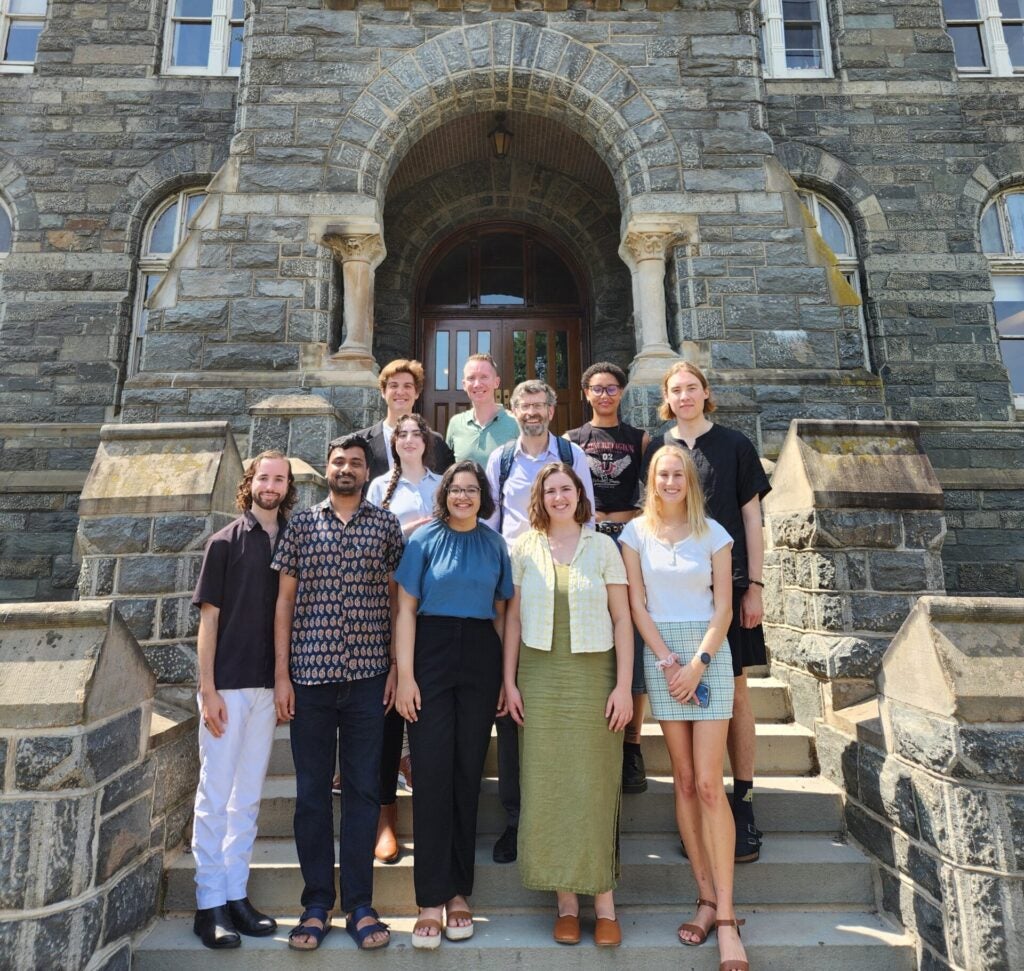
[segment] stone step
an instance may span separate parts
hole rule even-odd
[[[632,968],[647,971],[716,971],[720,959],[713,939],[700,948],[681,948],[675,939],[675,929],[683,915],[677,910],[651,914],[647,908],[619,908],[624,940],[620,949],[598,949],[591,946],[592,922],[584,909],[584,939],[577,948],[555,944],[551,937],[552,918],[549,906],[544,913],[495,915],[494,920],[480,919],[471,941],[442,943],[440,953],[429,959],[414,951],[409,941],[414,918],[385,916],[394,933],[393,943],[384,951],[359,952],[340,925],[331,931],[318,951],[299,954],[287,949],[285,942],[295,916],[282,920],[278,932],[270,938],[244,938],[241,948],[217,953],[215,960],[192,933],[190,918],[160,919],[134,950],[133,971],[207,971],[212,966],[233,971],[276,971],[295,968],[304,971],[333,971],[341,966],[354,971],[423,969],[427,961],[439,968],[541,969],[559,971]],[[876,915],[857,910],[805,911],[795,909],[747,910],[740,912],[748,920],[742,932],[752,966],[760,971],[911,971],[916,967],[912,942]]]
[[[759,723],[756,727],[757,739],[756,763],[758,776],[789,775],[809,775],[816,770],[813,732],[798,724]],[[642,750],[648,773],[652,775],[671,774],[671,766],[659,725],[655,723],[644,723],[642,733]],[[268,773],[273,776],[294,774],[287,726],[277,727]],[[493,728],[485,766],[485,775],[497,775],[496,732]],[[723,764],[728,773],[728,758]]]
[[[761,904],[807,906],[871,907],[874,900],[871,863],[861,851],[825,835],[776,834],[765,842],[759,862],[737,867],[735,892],[738,908]],[[621,838],[621,877],[615,897],[623,905],[668,906],[695,899],[697,893],[690,865],[681,857],[678,840],[670,835],[648,835]],[[292,839],[256,841],[248,888],[255,905],[272,913],[297,912],[303,884]],[[511,908],[543,908],[550,905],[551,895],[522,888],[518,866],[495,864],[491,858],[492,840],[478,840],[473,904],[482,913],[502,913]],[[383,913],[406,915],[416,914],[413,883],[414,845],[404,842],[407,850],[396,865],[375,864],[374,903]],[[166,913],[187,912],[195,908],[193,857],[186,853],[178,857],[167,871]]]
[[[819,777],[780,777],[759,778],[755,791],[756,824],[765,832],[820,832],[834,834],[842,830],[842,793],[834,784]],[[649,777],[649,787],[646,793],[624,796],[620,823],[622,834],[655,833],[671,833],[675,831],[674,801],[672,779],[666,776]],[[291,838],[295,790],[294,776],[268,777],[264,786],[259,819],[260,837]],[[507,820],[498,798],[496,779],[490,778],[483,781],[478,819],[478,833],[496,835],[504,829]],[[399,834],[412,835],[411,794],[401,789],[398,794]]]

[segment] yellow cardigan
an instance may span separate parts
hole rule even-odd
[[[614,647],[613,627],[608,607],[607,584],[627,584],[625,567],[615,543],[611,538],[585,526],[569,567],[570,648],[573,653],[593,653],[606,652]],[[555,579],[554,566],[546,534],[533,529],[517,537],[510,550],[514,585],[520,588],[521,596],[522,643],[534,649],[551,651],[553,631]]]

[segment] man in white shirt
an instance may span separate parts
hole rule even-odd
[[[543,468],[553,462],[564,462],[572,467],[579,477],[593,509],[595,504],[591,473],[585,453],[576,445],[551,433],[549,427],[553,418],[557,399],[556,392],[543,381],[529,380],[518,384],[511,395],[512,411],[521,431],[518,439],[494,450],[488,460],[486,471],[496,509],[495,514],[486,521],[487,525],[500,532],[508,543],[530,528],[528,508],[533,483]],[[513,862],[517,857],[517,840],[520,802],[519,781],[519,757],[517,728],[510,716],[506,715],[497,718],[499,796],[507,815],[507,827],[494,846],[493,857],[497,863]],[[587,525],[593,527],[592,517]]]

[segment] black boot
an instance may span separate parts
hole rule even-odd
[[[644,761],[640,744],[625,743],[623,754],[622,783],[622,791],[626,794],[635,794],[645,792],[648,787]]]
[[[227,905],[222,905],[216,907],[204,909],[198,909],[195,914],[193,929],[205,947],[213,949],[225,949],[240,947],[241,939],[232,922]]]
[[[246,896],[238,900],[229,900],[226,906],[234,927],[239,933],[249,936],[259,937],[272,935],[276,930],[278,925],[275,920],[255,909]]]

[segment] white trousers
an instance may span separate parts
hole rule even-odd
[[[200,773],[195,802],[192,847],[194,857],[198,909],[208,909],[245,897],[251,857],[257,830],[257,819],[262,789],[270,757],[276,719],[272,690],[264,688],[226,689],[220,692],[228,712],[224,735],[216,739],[202,723],[199,728]]]

